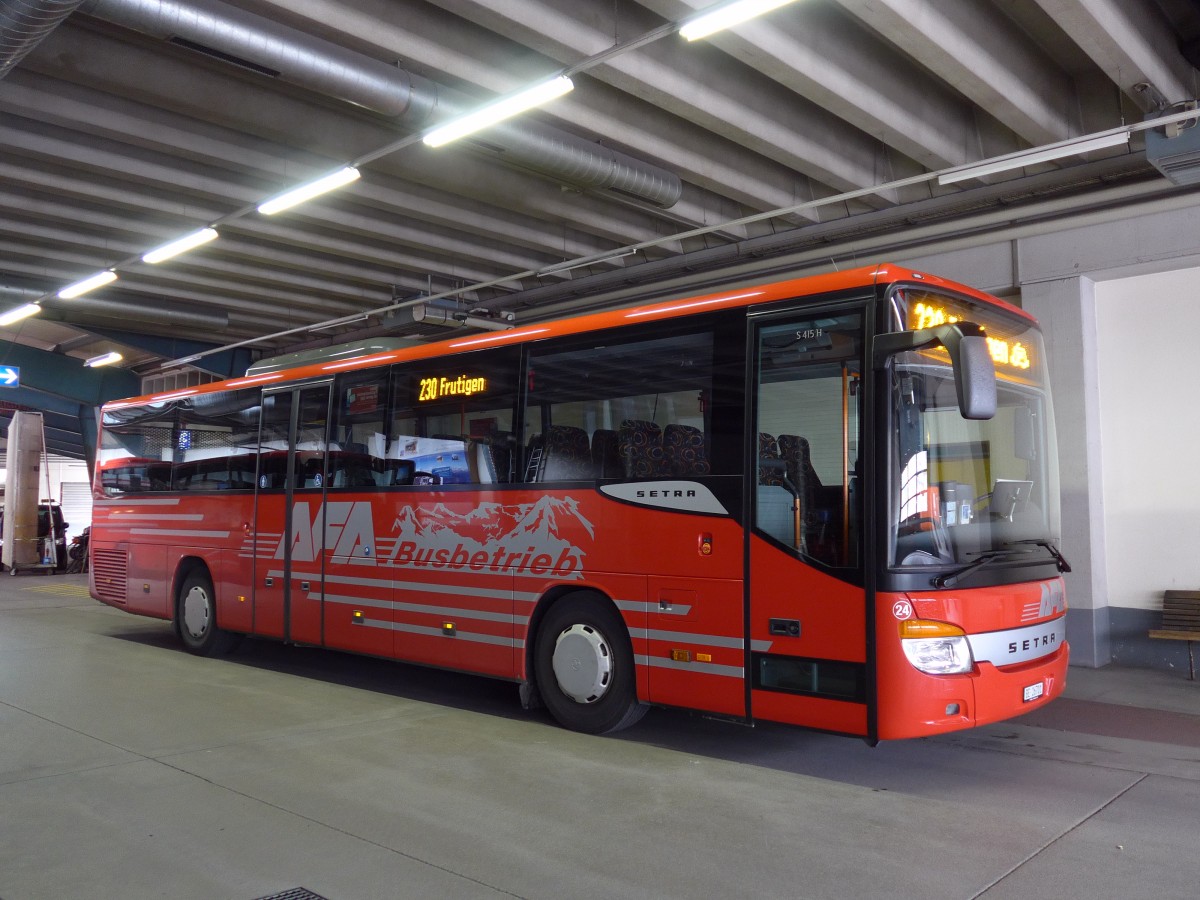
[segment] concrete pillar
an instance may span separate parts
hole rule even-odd
[[[1098,373],[1098,337],[1094,281],[1083,277],[1073,277],[1022,284],[1022,306],[1040,320],[1045,334],[1052,390],[1055,398],[1060,475],[1062,483],[1062,551],[1074,570],[1065,576],[1068,601],[1068,638],[1072,646],[1072,664],[1101,667],[1112,659],[1108,595]]]

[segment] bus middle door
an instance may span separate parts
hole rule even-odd
[[[330,384],[326,383],[264,392],[255,511],[255,633],[297,643],[322,644],[323,573],[327,432]]]

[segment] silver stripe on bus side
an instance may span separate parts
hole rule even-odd
[[[344,597],[333,595],[326,595],[324,599],[331,603],[386,610],[391,611],[393,603],[387,600],[379,600],[357,597]],[[321,595],[317,593],[308,593],[306,599],[317,601],[321,600]]]
[[[148,529],[130,528],[130,534],[140,536],[200,537],[215,538],[228,538],[232,532],[228,531],[209,531],[162,529]]]
[[[461,631],[457,629],[452,639],[509,647],[514,645],[512,638],[494,635]],[[400,623],[380,623],[381,627],[388,627],[392,630],[426,636],[447,637],[441,629],[432,627],[411,625]]]
[[[620,610],[633,613],[648,612],[669,615],[687,616],[693,608],[689,605],[673,605],[667,608],[662,607],[656,601],[616,600],[615,604]]]
[[[404,632],[422,636],[441,637],[446,637],[445,633],[439,628],[404,624],[372,619],[364,619],[359,627],[375,628],[380,630]],[[500,636],[460,631],[455,632],[454,639],[470,642],[482,643],[508,647],[514,646],[512,639]],[[403,660],[403,656],[397,658]]]
[[[449,617],[481,620],[512,624],[517,621],[517,617],[510,614],[451,607],[445,607],[389,601],[370,601],[360,598],[326,594],[325,598],[328,602],[352,606],[356,605]],[[309,593],[309,599],[320,599],[318,594]]]
[[[110,514],[110,519],[132,520],[167,521],[202,521],[204,517],[202,514],[188,514],[138,513],[127,512],[116,510]],[[111,520],[109,524],[115,524]]]
[[[660,657],[649,657],[635,654],[635,664],[639,665],[715,675],[725,677],[744,678],[744,669],[740,667],[708,663],[682,662]]]
[[[95,499],[93,505],[100,508],[127,506],[172,506],[180,504],[181,498],[128,499],[109,498],[111,499]]]
[[[539,594],[504,589],[465,587],[461,585],[395,581],[390,578],[362,578],[350,576],[328,575],[324,578],[326,583],[379,588],[393,588],[407,591],[475,596],[490,599],[528,601],[539,599]],[[302,578],[318,578],[315,573],[298,574],[294,572],[293,579]],[[272,572],[271,575],[282,577],[282,572]]]
[[[733,649],[744,649],[744,641],[740,638],[724,636],[663,631],[652,629],[629,628],[631,637],[636,637],[660,641],[689,643]]]

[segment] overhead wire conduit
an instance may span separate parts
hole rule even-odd
[[[416,131],[476,108],[481,100],[429,79],[216,0],[83,0],[78,11],[231,62],[326,96],[337,98],[391,117],[398,126]],[[483,144],[500,149],[506,162],[585,190],[610,190],[664,209],[674,206],[682,195],[682,181],[672,172],[550,126],[524,120],[490,129]]]
[[[19,61],[80,5],[83,0],[7,0],[0,4],[0,80],[20,62]]]

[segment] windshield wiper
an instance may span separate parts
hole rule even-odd
[[[931,584],[937,588],[952,587],[971,574],[997,561],[1009,558],[1013,555],[1013,551],[1000,549],[981,553],[977,559],[953,572],[941,574],[931,579]]]
[[[1019,553],[1027,555],[1033,551],[1016,551],[1009,549],[998,549],[983,552],[972,562],[952,572],[942,574],[931,579],[932,585],[937,588],[952,587],[973,573],[997,561],[1008,559]],[[1052,542],[1044,539],[1030,539],[1007,542],[1003,547],[1008,548],[1020,545],[1030,545],[1042,547],[1051,554],[1059,572],[1071,572],[1071,567]],[[1023,561],[1023,565],[1037,565],[1036,560]]]
[[[1054,559],[1057,569],[1061,573],[1070,573],[1072,570],[1069,564],[1055,545],[1051,541],[1044,539],[1029,539],[1009,542],[1014,545],[1033,545],[1041,547],[1047,550]]]

